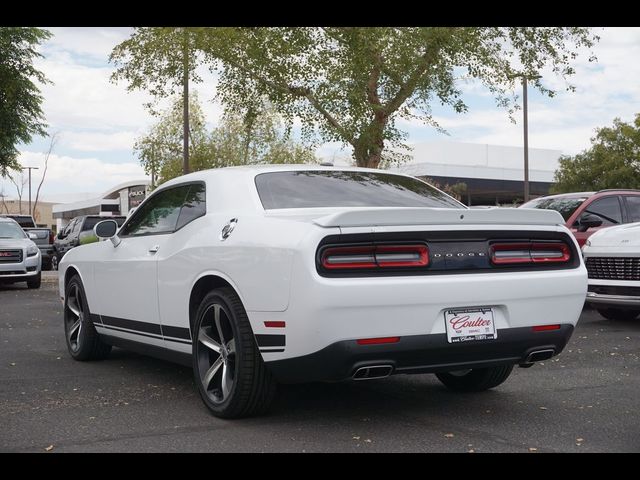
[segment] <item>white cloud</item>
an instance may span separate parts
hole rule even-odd
[[[64,155],[58,155],[54,153],[50,155],[45,181],[42,188],[43,196],[49,195],[88,192],[94,192],[98,194],[116,185],[130,180],[147,178],[140,164],[136,162],[120,163],[110,163],[94,157],[77,158]],[[34,192],[42,177],[44,165],[44,155],[39,152],[23,151],[20,156],[20,161],[23,166],[40,167],[32,172],[32,191]],[[15,190],[8,180],[4,180],[4,190],[10,194]]]

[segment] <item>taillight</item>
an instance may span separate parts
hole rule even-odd
[[[490,245],[490,256],[492,263],[497,265],[514,264],[539,263],[564,263],[570,260],[571,256],[571,251],[568,245],[563,242],[501,242]]]
[[[360,246],[333,246],[325,249],[321,255],[321,263],[324,268],[329,270],[352,269],[402,268],[411,267],[425,267],[429,265],[429,254],[427,246],[423,244],[408,244],[404,245],[388,244],[371,244]]]
[[[49,243],[50,245],[54,243],[54,236],[53,231],[50,231],[49,236]]]

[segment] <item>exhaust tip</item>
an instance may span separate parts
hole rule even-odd
[[[376,379],[388,377],[392,373],[393,369],[393,365],[377,365],[375,366],[369,366],[358,368],[352,376],[353,380],[363,380]]]
[[[525,361],[527,364],[545,360],[549,359],[555,355],[555,349],[545,349],[543,350],[537,350],[530,353],[527,357]]]

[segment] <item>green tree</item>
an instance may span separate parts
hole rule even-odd
[[[559,161],[559,167],[555,174],[555,184],[552,188],[552,192],[559,193],[575,191],[598,190],[610,188],[629,188],[640,189],[640,114],[637,114],[634,121],[629,123],[622,122],[619,118],[615,119],[612,127],[606,127],[598,129],[595,136],[590,140],[593,146],[574,156],[562,156]]]
[[[310,163],[316,160],[311,146],[294,141],[284,127],[281,120],[267,105],[247,112],[227,112],[222,118],[221,124],[210,132],[206,131],[205,118],[196,95],[192,95],[190,101],[190,154],[192,171],[238,165],[269,163]],[[178,98],[160,117],[147,133],[137,139],[134,147],[146,172],[157,178],[157,184],[182,175],[182,98]]]
[[[384,28],[189,28],[193,49],[212,70],[219,72],[218,95],[229,109],[245,111],[267,98],[290,127],[297,117],[302,121],[303,137],[340,142],[351,147],[358,166],[378,167],[383,160],[395,160],[387,145],[402,148],[406,135],[397,125],[397,120],[417,118],[440,129],[431,114],[431,105],[436,102],[451,106],[456,112],[465,112],[467,107],[462,99],[461,83],[467,79],[478,79],[494,96],[498,104],[513,112],[516,98],[513,93],[518,72],[534,79],[545,67],[566,79],[574,73],[572,63],[582,48],[591,48],[598,39],[588,28],[464,27]],[[115,48],[112,58],[119,66],[114,77],[127,80],[131,88],[145,88],[158,95],[177,78],[170,69],[164,69],[149,52],[149,37],[156,29],[138,28],[129,40]],[[545,88],[538,78],[531,85],[551,97],[555,92]]]
[[[35,48],[52,35],[46,30],[30,27],[0,27],[0,175],[6,176],[9,169],[20,169],[17,159],[19,153],[16,146],[20,142],[27,143],[31,141],[33,135],[46,135],[44,117],[41,107],[43,99],[35,82],[43,84],[49,83],[42,72],[36,69],[33,64],[34,59],[42,57]]]

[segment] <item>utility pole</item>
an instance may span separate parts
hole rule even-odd
[[[28,179],[29,187],[29,215],[33,215],[33,213],[31,209],[32,204],[31,203],[31,170],[35,169],[39,169],[39,167],[22,167],[22,170],[26,169],[29,170],[29,175]]]
[[[527,86],[527,77],[523,75],[522,77],[523,97],[523,117],[524,139],[524,201],[525,203],[529,201],[530,194],[529,175],[529,166],[528,143],[528,109]]]
[[[524,203],[528,202],[530,198],[529,166],[528,132],[528,100],[527,83],[528,79],[538,79],[542,77],[539,75],[531,75],[529,76],[524,73],[518,73],[520,74],[515,74],[508,77],[509,79],[520,78],[522,79],[523,96],[523,133],[524,141],[523,139],[524,155]]]

